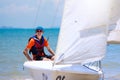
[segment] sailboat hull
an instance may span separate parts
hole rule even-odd
[[[30,62],[25,62],[24,65],[25,68],[29,69],[31,76],[32,74],[33,80],[99,80],[100,76],[101,75],[96,72],[88,69],[88,68],[78,65],[54,65],[56,66],[52,67],[53,66],[53,62],[51,61],[28,61]]]

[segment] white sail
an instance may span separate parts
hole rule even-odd
[[[120,17],[120,0],[110,0],[112,1],[111,3],[110,16],[109,20],[110,19],[109,25],[116,24],[117,20],[118,21]]]
[[[120,33],[120,0],[112,0],[111,8],[110,13],[110,18],[109,27],[108,40],[107,39],[108,44],[120,44],[120,35],[119,37]],[[115,28],[111,28],[112,26]],[[114,25],[115,26],[113,26],[113,25]],[[112,29],[112,30],[111,31],[111,29]]]
[[[65,0],[64,13],[63,12],[62,24],[60,28],[60,31],[59,38],[57,46],[55,63],[61,63],[59,64],[70,63],[78,63],[82,64],[90,62],[92,62],[100,60],[104,57],[106,49],[106,24],[108,23],[110,4],[111,1],[109,0]]]

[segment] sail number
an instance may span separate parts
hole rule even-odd
[[[56,80],[65,80],[65,76],[62,76],[60,75],[56,77]]]

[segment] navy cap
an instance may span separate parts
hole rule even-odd
[[[39,30],[45,31],[44,30],[42,26],[39,26],[36,28],[36,31]]]

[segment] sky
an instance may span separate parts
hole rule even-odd
[[[25,28],[33,28],[37,26],[43,26],[47,28],[58,27],[60,26],[61,18],[62,18],[63,4],[63,0],[0,0],[0,27],[8,27]]]

